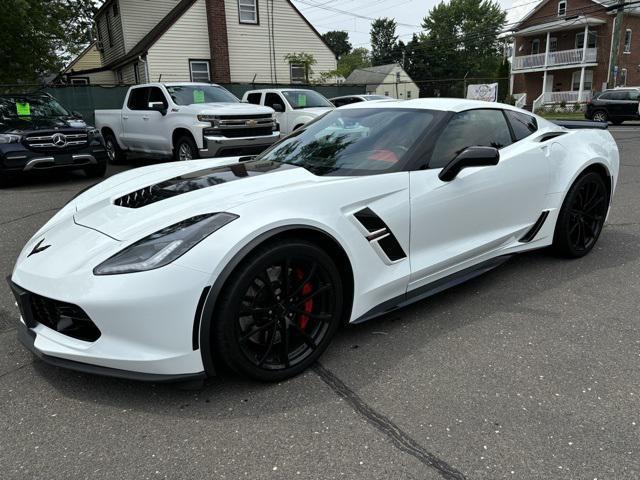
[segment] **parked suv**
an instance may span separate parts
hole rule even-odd
[[[273,110],[266,107],[243,104],[230,92],[219,85],[202,83],[152,83],[131,87],[124,100],[122,110],[95,110],[96,126],[104,136],[110,161],[117,163],[125,158],[128,152],[151,155],[155,157],[172,157],[176,160],[189,160],[204,157],[216,157],[254,155],[263,151],[280,138]]]
[[[83,169],[90,177],[103,177],[106,171],[106,149],[100,133],[94,128],[88,125],[76,114],[72,114],[56,101],[51,95],[43,93],[21,94],[0,95],[0,187],[10,184],[18,175],[57,169]]]
[[[605,92],[596,93],[590,102],[588,102],[585,117],[591,120],[603,122],[610,121],[617,126],[626,120],[636,120],[640,119],[640,88],[617,88],[603,91]]]

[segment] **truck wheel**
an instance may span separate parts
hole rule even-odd
[[[119,146],[115,137],[112,133],[106,133],[104,136],[105,143],[105,147],[107,152],[108,159],[111,164],[118,164],[123,163],[126,159],[126,154]]]
[[[191,137],[185,135],[179,138],[175,144],[174,149],[174,160],[179,161],[187,161],[199,158],[199,152],[197,147],[195,143]]]

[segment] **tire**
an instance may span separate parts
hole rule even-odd
[[[84,171],[87,176],[91,178],[101,178],[105,176],[107,168],[107,164],[108,163],[105,162],[90,166],[84,168]]]
[[[593,113],[592,120],[598,122],[607,122],[608,120],[608,115],[606,111],[602,110],[598,110]]]
[[[571,187],[564,201],[557,220],[554,234],[553,249],[557,254],[567,258],[580,258],[590,252],[596,243],[602,230],[609,205],[609,194],[604,180],[601,175],[594,172],[589,172],[579,177]]]
[[[126,162],[126,154],[120,147],[115,137],[112,133],[109,132],[104,135],[105,147],[107,152],[108,162],[112,164],[120,164]]]
[[[342,321],[343,292],[341,276],[331,257],[316,245],[305,240],[287,239],[259,247],[242,262],[228,280],[217,304],[212,327],[212,350],[219,360],[235,372],[259,381],[270,382],[280,381],[298,374],[314,363],[327,347]]]
[[[179,137],[174,147],[174,152],[173,156],[175,161],[186,161],[199,158],[199,151],[194,141],[190,136],[185,135],[180,137]]]

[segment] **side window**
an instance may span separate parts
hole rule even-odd
[[[148,105],[147,101],[149,88],[144,87],[140,88],[132,89],[130,93],[127,106],[131,110],[148,110]]]
[[[628,99],[631,100],[636,101],[640,100],[640,92],[636,91],[629,91],[628,94]]]
[[[345,98],[341,99],[336,99],[332,101],[332,102],[336,108],[349,104],[349,100]]]
[[[254,104],[256,105],[260,105],[261,96],[262,94],[257,92],[256,93],[252,93],[248,94],[247,99],[248,103]]]
[[[478,109],[458,113],[451,119],[438,139],[429,164],[429,168],[443,168],[464,149],[471,146],[491,146],[497,148],[502,148],[512,144],[510,132],[505,118],[501,110],[493,109]]]
[[[505,112],[514,133],[516,141],[519,141],[529,136],[537,131],[537,122],[535,118],[529,115],[514,111],[506,110]]]
[[[611,100],[611,94],[609,93],[602,93],[598,98],[598,100]]]
[[[274,93],[266,93],[265,102],[264,100],[264,105],[269,107],[274,108],[274,105],[279,104],[281,107],[283,112],[285,110],[285,106],[284,101],[278,94]]]
[[[165,96],[160,88],[156,87],[150,87],[149,90],[148,104],[153,103],[162,103],[165,108],[168,108],[168,103]],[[150,109],[149,105],[147,105],[147,109]]]
[[[615,91],[609,93],[608,99],[613,100],[620,101],[627,100],[627,93],[624,91]]]

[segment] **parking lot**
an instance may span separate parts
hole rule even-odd
[[[155,385],[103,378],[58,369],[36,360],[15,338],[16,307],[5,282],[0,288],[0,478],[7,479],[227,478],[380,479],[636,479],[640,477],[640,132],[636,124],[611,128],[621,151],[621,176],[609,221],[594,251],[582,260],[566,261],[541,251],[514,258],[497,270],[405,309],[361,325],[343,328],[315,368],[283,384],[259,384],[231,377],[209,379],[202,390],[190,391],[167,385]],[[35,231],[89,181],[81,173],[29,179],[12,189],[0,190],[0,274],[9,275],[20,249]],[[110,174],[147,163],[137,161],[109,170]]]

